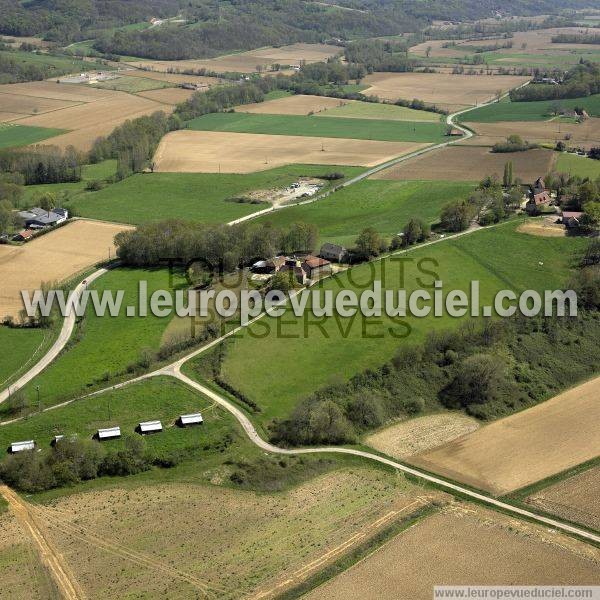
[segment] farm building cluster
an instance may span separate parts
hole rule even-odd
[[[163,431],[164,427],[160,420],[154,420],[137,423],[139,424],[135,427],[135,432],[141,435],[157,434]],[[107,441],[121,438],[122,434],[120,425],[106,428],[99,428],[92,437],[98,441]],[[179,415],[174,424],[181,428],[202,425],[204,421],[201,413]],[[12,442],[8,449],[9,454],[17,454],[26,451],[32,451],[38,448],[37,444],[35,440],[25,440],[27,441]],[[64,434],[54,436],[51,445],[55,446],[67,438]],[[77,435],[72,435],[69,439],[75,439]]]
[[[546,187],[543,178],[539,177],[530,190],[528,199],[525,208],[526,212],[531,215],[536,215],[550,210],[554,208],[559,217],[557,222],[565,226],[566,229],[572,230],[576,229],[580,226],[580,222],[583,212],[579,211],[564,210],[560,207],[568,202],[568,198],[556,198]]]
[[[27,210],[17,212],[19,220],[23,225],[23,229],[17,233],[12,238],[13,241],[26,241],[32,238],[38,232],[65,223],[69,217],[69,213],[67,209],[58,207],[47,210],[39,207],[34,207]],[[2,242],[8,241],[8,234],[2,234]]]
[[[252,272],[259,275],[271,276],[277,273],[291,273],[299,285],[308,285],[317,280],[332,273],[333,269],[332,262],[341,263],[347,259],[348,253],[345,247],[325,242],[321,248],[319,255],[304,254],[289,256],[280,255],[270,259],[258,261],[252,265]]]

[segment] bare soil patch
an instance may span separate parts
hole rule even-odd
[[[397,156],[405,154],[426,146],[428,144],[312,137],[181,130],[167,134],[162,140],[155,156],[156,172],[203,172],[246,173],[264,170],[287,164],[311,164],[373,166]]]
[[[137,95],[147,98],[151,100],[165,104],[174,105],[181,103],[189,99],[196,92],[193,90],[189,90],[181,88],[165,88],[161,89],[158,89],[140,92]]]
[[[464,437],[411,458],[411,462],[427,469],[499,495],[518,489],[592,459],[600,454],[600,437],[596,428],[600,418],[600,376],[534,407],[494,422]]]
[[[545,121],[513,122],[481,123],[467,123],[467,126],[493,144],[504,139],[509,135],[516,134],[531,142],[550,142],[554,143],[560,140],[566,141],[567,145],[590,147],[600,144],[600,118],[590,118],[579,124],[559,122],[559,120]],[[471,138],[475,144],[479,138]]]
[[[90,597],[121,598],[127,595],[159,596],[167,590],[170,597],[202,597],[235,598],[246,597],[258,588],[269,588],[300,570],[305,569],[299,578],[312,574],[312,562],[317,570],[339,555],[334,550],[345,552],[377,531],[377,521],[383,526],[402,516],[404,507],[414,504],[420,489],[385,473],[367,469],[356,469],[351,472],[333,472],[284,493],[259,494],[214,486],[200,486],[188,484],[167,484],[84,493],[61,499],[51,507],[40,507],[40,515],[46,518],[50,535]],[[212,476],[216,481],[229,475],[219,471]]]
[[[310,113],[316,113],[345,104],[347,101],[333,98],[304,95],[294,95],[288,97],[272,100],[266,102],[250,104],[236,107],[236,112],[242,112],[266,114],[308,115]]]
[[[14,515],[8,511],[0,515],[0,580],[2,584],[1,596],[13,600],[37,600],[56,599],[60,597],[48,573],[41,563],[29,535],[18,522]]]
[[[394,101],[400,99],[410,100],[416,98],[449,110],[453,111],[470,106],[476,106],[493,98],[499,90],[504,92],[527,81],[528,77],[489,75],[455,75],[447,73],[416,73],[375,73],[366,77],[363,82],[370,85],[363,93],[367,95],[376,95],[383,99]]]
[[[564,226],[556,223],[557,217],[556,217],[539,220],[525,222],[517,228],[519,232],[541,237],[566,237],[566,230]]]
[[[277,48],[267,48],[222,56],[210,59],[198,59],[175,61],[144,61],[132,63],[136,66],[143,69],[148,68],[158,71],[183,71],[189,69],[205,69],[216,72],[230,72],[249,73],[256,72],[258,66],[265,69],[274,64],[289,65],[299,65],[303,60],[309,63],[322,61],[339,53],[340,49],[334,46],[319,44],[310,44],[299,43]]]
[[[2,286],[0,290],[0,318],[9,315],[17,316],[22,306],[20,291],[24,289],[31,290],[38,288],[42,282],[50,282],[64,280],[101,260],[108,258],[108,249],[111,248],[114,257],[113,237],[119,232],[130,228],[126,226],[82,220],[77,220],[21,246],[0,245],[0,279]]]
[[[516,153],[492,153],[489,147],[461,146],[454,146],[432,151],[391,167],[373,175],[373,179],[441,180],[455,181],[472,180],[480,181],[485,176],[495,174],[501,179],[506,162],[513,161],[514,175],[527,183],[531,183],[541,176],[545,176],[552,169],[555,158],[554,154],[551,150],[537,149]]]
[[[430,517],[402,533],[367,558],[303,598],[310,600],[345,600],[349,598],[360,598],[366,600],[408,600],[432,598],[435,585],[594,585],[600,582],[600,550],[558,533],[471,505],[456,504]]]
[[[402,458],[416,454],[441,445],[478,429],[480,425],[477,420],[460,413],[442,413],[444,414],[429,415],[412,419],[392,425],[366,438],[364,443],[391,456]]]
[[[600,530],[600,467],[596,466],[583,472],[568,478],[540,491],[533,494],[526,499],[528,503],[565,519],[585,525],[598,531]]]

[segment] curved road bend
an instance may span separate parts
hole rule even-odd
[[[74,328],[76,321],[76,316],[73,311],[64,319],[62,327],[57,339],[47,353],[28,371],[12,384],[0,392],[0,404],[9,398],[10,394],[16,392],[44,370],[61,352],[69,340]],[[88,284],[89,284],[108,271],[106,268],[101,268],[90,275],[85,279],[86,283],[80,282],[76,287],[73,293],[79,297]]]

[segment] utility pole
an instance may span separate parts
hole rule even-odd
[[[38,412],[42,413],[41,412],[41,408],[40,393],[40,386],[38,385],[36,385],[37,398],[38,408]]]

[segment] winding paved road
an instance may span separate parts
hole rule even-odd
[[[24,386],[41,372],[55,360],[64,348],[71,336],[76,322],[76,316],[74,310],[64,319],[62,327],[57,339],[47,353],[33,367],[7,388],[0,392],[0,403],[6,401],[10,396],[13,393]],[[79,298],[84,289],[100,276],[107,272],[107,269],[101,268],[89,276],[84,280],[78,284],[73,292]]]

